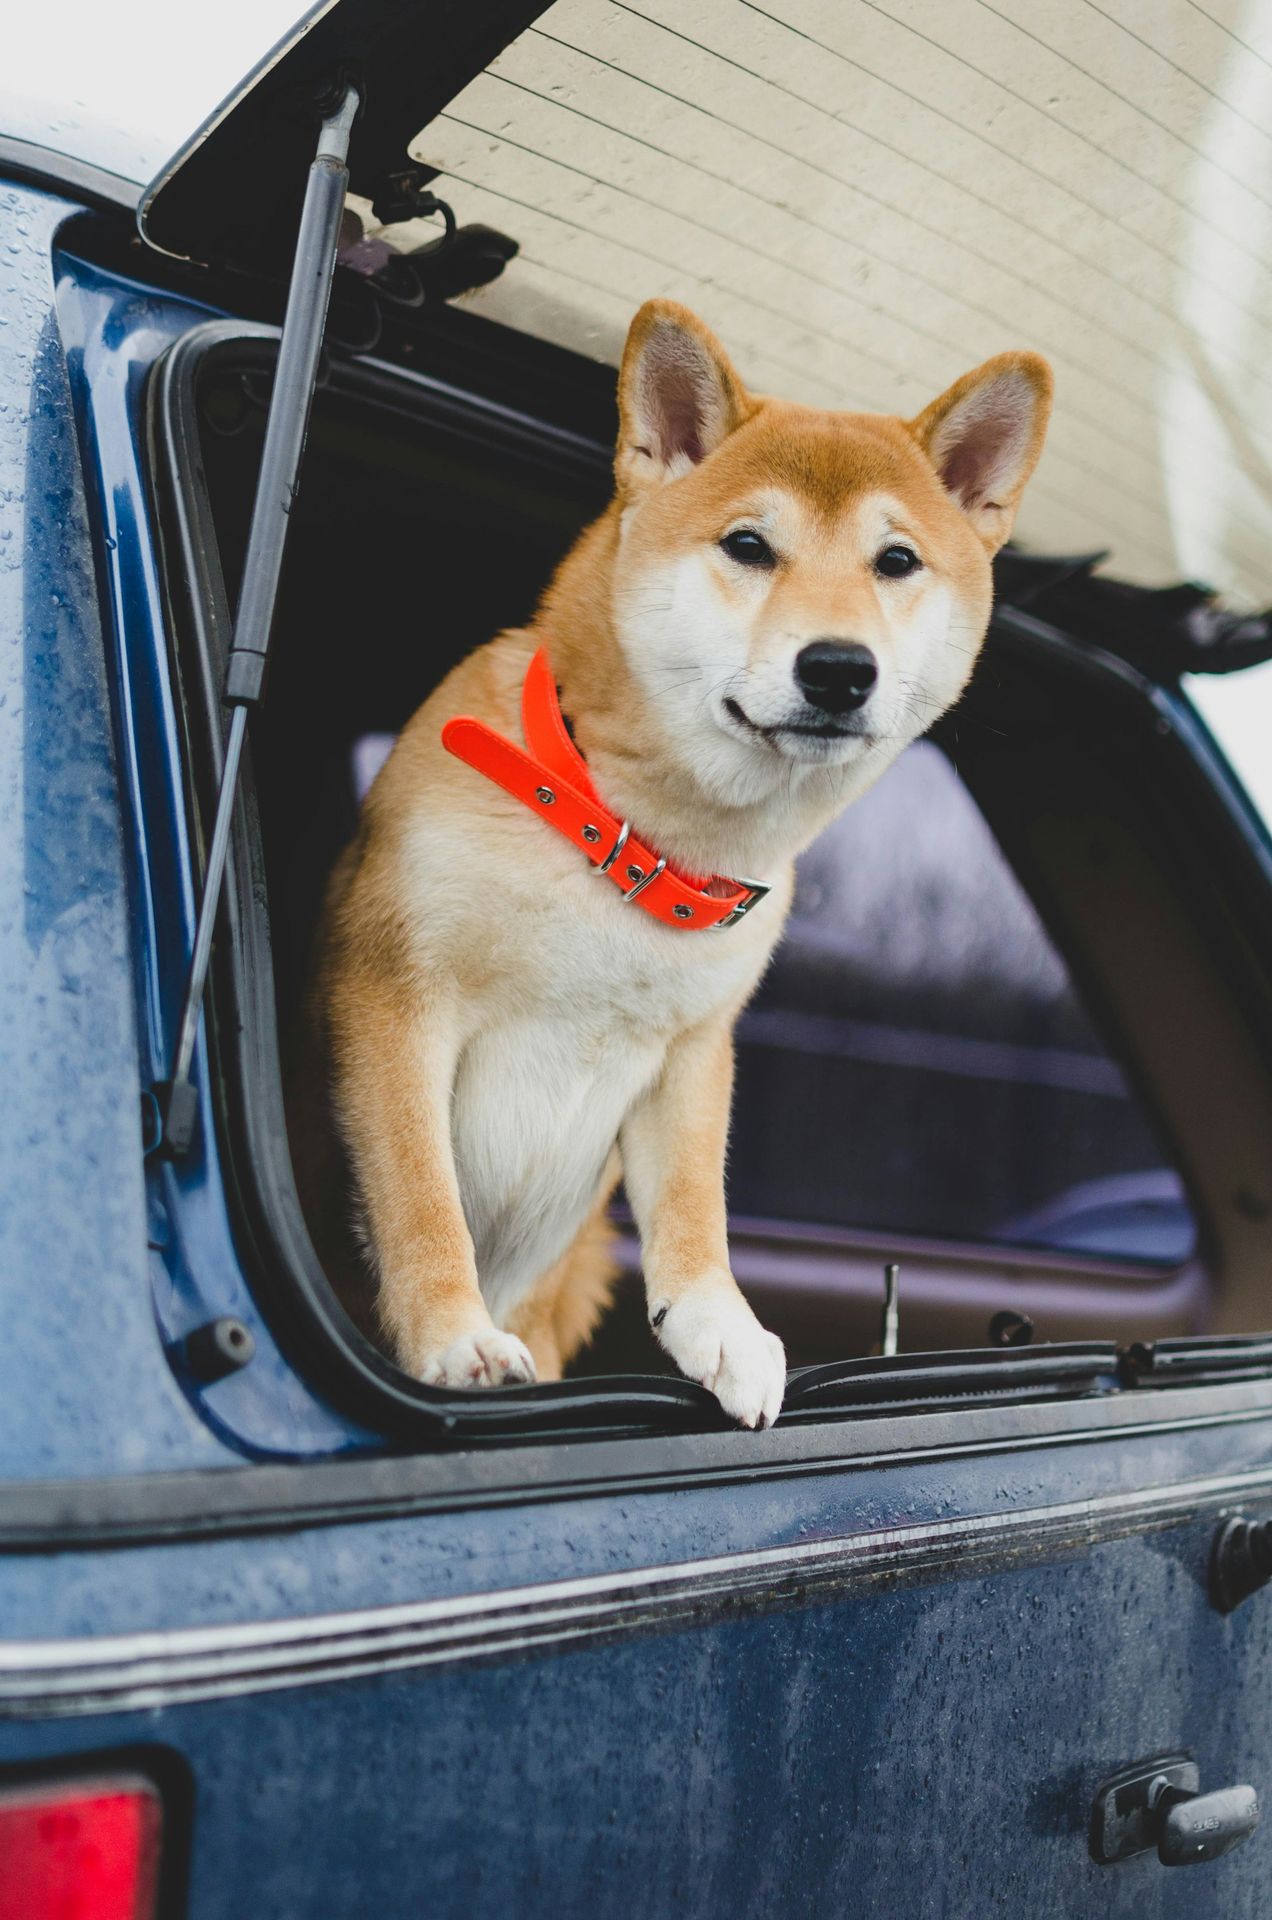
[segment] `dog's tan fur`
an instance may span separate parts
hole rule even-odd
[[[793,856],[960,694],[983,639],[991,605],[990,557],[1005,538],[1046,429],[1051,375],[1036,355],[1004,354],[962,379],[915,420],[826,412],[748,395],[714,336],[685,309],[657,300],[636,315],[622,366],[615,500],[561,565],[530,628],[497,636],[454,670],[410,722],[368,798],[357,839],[334,875],[320,937],[314,1044],[329,1050],[335,1118],[348,1150],[376,1273],[381,1334],[403,1367],[427,1381],[484,1385],[557,1374],[596,1325],[610,1287],[604,1206],[621,1167],[642,1239],[651,1322],[673,1358],[748,1426],[776,1417],[784,1374],[780,1344],[760,1327],[729,1274],[723,1180],[735,1018],[761,975],[790,904]],[[545,646],[579,745],[605,802],[685,871],[764,877],[774,892],[751,916],[721,934],[673,931],[623,903],[574,848],[440,746],[445,719],[470,712],[518,741],[520,681],[535,647]],[[836,741],[807,738],[789,722],[795,653],[822,637],[867,642],[881,663],[870,726]],[[738,564],[719,544],[739,524],[760,529],[778,558],[766,572]],[[916,550],[923,567],[905,579],[881,579],[874,558],[887,541]]]

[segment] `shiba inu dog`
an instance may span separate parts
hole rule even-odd
[[[718,341],[690,311],[658,299],[635,315],[621,366],[615,500],[561,564],[529,629],[499,634],[453,670],[407,726],[368,796],[357,837],[333,876],[319,941],[313,1013],[374,1273],[379,1335],[404,1369],[425,1383],[490,1387],[554,1377],[588,1336],[608,1298],[605,1204],[621,1173],[641,1235],[650,1324],[672,1360],[747,1428],[771,1424],[783,1404],[784,1350],[758,1321],[730,1274],[723,1186],[735,1019],[762,975],[789,906],[794,856],[960,696],[983,641],[991,607],[991,567],[1041,449],[1052,395],[1049,366],[1032,353],[1004,353],[964,376],[913,420],[814,409],[748,394]]]

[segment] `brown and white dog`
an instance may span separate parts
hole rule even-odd
[[[650,1322],[671,1358],[747,1428],[771,1424],[783,1403],[784,1350],[754,1315],[730,1274],[723,1187],[735,1019],[762,975],[788,912],[794,856],[961,694],[984,638],[991,606],[991,567],[1041,449],[1052,393],[1048,364],[1031,353],[1003,353],[962,378],[914,420],[817,410],[748,394],[714,335],[686,309],[660,299],[637,313],[622,361],[615,500],[561,564],[529,629],[499,634],[452,671],[406,728],[368,797],[357,838],[334,875],[320,936],[314,1009],[377,1286],[379,1337],[418,1380],[468,1388],[554,1377],[593,1330],[611,1284],[604,1210],[620,1171],[641,1235]],[[541,647],[598,796],[683,875],[758,876],[772,893],[726,931],[670,925],[624,901],[586,855],[519,800],[444,749],[443,724],[466,713],[522,744],[519,702],[530,659]]]

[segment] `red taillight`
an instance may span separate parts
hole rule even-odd
[[[154,1915],[162,1815],[158,1791],[146,1781],[133,1779],[53,1782],[0,1792],[0,1920],[149,1920]]]

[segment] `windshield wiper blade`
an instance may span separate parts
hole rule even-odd
[[[183,1157],[193,1142],[199,1103],[190,1075],[226,861],[248,713],[263,697],[266,664],[289,520],[296,496],[336,259],[340,223],[348,182],[347,150],[361,99],[353,87],[342,87],[339,102],[324,119],[306,187],[273,386],[234,633],[226,668],[224,700],[232,711],[192,955],[169,1079],[155,1089],[162,1118],[161,1150],[171,1157]]]

